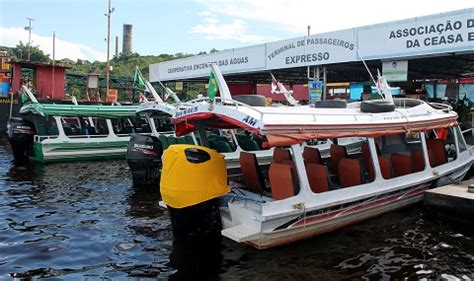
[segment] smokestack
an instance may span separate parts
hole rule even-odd
[[[122,52],[125,53],[131,54],[132,52],[132,25],[130,24],[124,24],[123,27],[123,43]]]
[[[119,40],[117,35],[115,38],[115,57],[118,57],[119,53],[119,48],[118,50],[119,46],[118,48],[119,44]]]

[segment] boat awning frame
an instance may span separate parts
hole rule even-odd
[[[410,114],[408,110],[385,113],[362,113],[356,106],[344,109],[317,109],[306,107],[290,107],[267,109],[263,107],[252,107],[238,102],[219,99],[214,103],[202,98],[202,100],[195,101],[195,105],[183,110],[177,111],[171,121],[176,126],[176,135],[183,135],[195,131],[197,122],[205,122],[208,128],[222,128],[226,129],[241,128],[261,136],[266,136],[269,146],[283,146],[300,143],[313,139],[351,137],[376,137],[385,135],[425,131],[438,128],[444,128],[456,125],[457,114],[453,110],[443,109],[436,109],[425,103],[422,104],[423,108]],[[274,112],[279,112],[280,116],[266,118],[270,114],[278,114]],[[286,116],[295,120],[282,120]],[[329,117],[333,116],[331,121],[325,122]],[[337,121],[338,118],[345,121]]]
[[[98,117],[110,119],[125,118],[131,118],[136,117],[136,113],[138,106],[134,105],[118,106],[104,105],[83,105],[53,104],[31,103],[27,103],[20,110],[20,114],[30,114],[39,115],[44,117],[53,116],[73,116],[94,117]]]

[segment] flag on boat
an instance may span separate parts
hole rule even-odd
[[[136,68],[134,78],[134,86],[146,87],[145,86],[145,80],[142,75],[137,65]]]
[[[219,91],[218,86],[217,77],[216,79],[216,74],[213,69],[211,71],[209,79],[208,92],[208,97],[213,101],[217,95],[218,91]]]
[[[22,90],[21,99],[21,103],[23,104],[27,102],[28,100],[28,96],[25,90],[23,88]]]
[[[273,94],[277,94],[278,92],[278,82],[275,77],[274,77],[272,73],[270,73],[272,78],[271,87],[271,93]]]
[[[170,88],[166,87],[164,89],[164,93],[163,100],[166,101],[169,97],[170,96],[169,89]]]
[[[393,99],[391,91],[392,88],[388,85],[388,83],[385,78],[385,77],[381,75],[379,70],[377,70],[378,72],[378,78],[376,84],[377,87],[381,92],[384,96],[384,99],[389,102],[393,103]]]

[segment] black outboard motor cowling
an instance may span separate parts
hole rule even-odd
[[[8,121],[7,127],[8,133],[8,139],[12,149],[15,161],[22,163],[27,162],[32,151],[35,132],[35,128],[33,123],[24,119],[17,117],[10,117]]]
[[[132,134],[127,149],[127,161],[132,174],[133,180],[135,184],[150,184],[159,183],[160,179],[160,171],[162,164],[162,158],[163,150],[161,142],[157,137],[138,134]]]

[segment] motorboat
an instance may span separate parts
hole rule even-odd
[[[219,174],[216,180],[208,179],[211,184],[191,190],[178,184],[170,189],[169,182],[184,180],[188,177],[198,180],[200,175],[182,169],[172,173],[174,178],[162,179],[161,190],[164,205],[175,210],[188,208],[189,203],[175,204],[183,198],[187,200],[194,194],[201,196],[200,191],[211,195],[208,202],[219,200],[218,204],[222,235],[236,242],[249,244],[259,249],[277,246],[324,233],[422,201],[423,192],[431,188],[461,181],[471,167],[474,157],[474,147],[467,145],[457,123],[457,113],[447,105],[412,99],[394,99],[366,101],[350,103],[344,108],[284,107],[261,107],[251,106],[232,100],[217,97],[213,100],[202,100],[183,110],[177,110],[172,119],[178,137],[197,132],[203,146],[208,146],[206,130],[218,129],[240,129],[250,132],[261,139],[264,146],[273,148],[272,159],[267,173],[263,173],[253,152],[239,151],[243,178],[241,182],[229,181],[230,192]],[[182,147],[189,161],[205,162],[209,153],[196,147]],[[344,146],[338,143],[340,138],[363,138],[359,153],[349,154]],[[332,139],[328,156],[323,156],[317,147],[309,147],[305,143],[323,139]],[[222,182],[221,192],[209,190],[210,186],[214,186]],[[205,169],[206,178],[213,177],[213,171]],[[174,156],[165,152],[164,158]],[[213,229],[200,226],[196,229]],[[216,173],[221,173],[226,170],[219,169]],[[204,218],[203,222],[213,221]]]
[[[194,144],[198,145],[202,143],[200,137],[192,133],[177,137],[170,122],[171,118],[175,114],[194,110],[195,106],[201,104],[208,104],[208,98],[199,98],[184,102],[170,89],[160,82],[166,95],[173,98],[174,105],[163,101],[154,88],[146,81],[147,90],[153,97],[153,101],[146,100],[137,108],[137,114],[146,120],[150,124],[151,134],[144,135],[136,134],[132,136],[128,147],[127,158],[134,182],[142,184],[151,184],[159,180],[161,165],[161,154],[155,152],[164,150],[174,144]],[[244,128],[228,129],[221,129],[217,127],[207,131],[205,140],[209,147],[224,155],[228,172],[231,176],[241,176],[241,170],[240,153],[245,151],[254,153],[260,166],[265,170],[270,166],[273,153],[273,147],[264,147],[261,138]],[[265,105],[265,97],[250,95],[232,97],[220,70],[214,63],[212,69],[218,81],[219,92],[224,101],[229,101],[231,106],[237,104],[248,105],[256,102]],[[350,155],[361,151],[362,138],[341,138],[338,143],[344,146]],[[317,147],[323,156],[329,156],[329,150],[332,140],[328,139],[307,141],[304,145]],[[301,108],[306,106],[299,106],[292,96],[292,92],[287,90],[282,84],[278,82],[279,94],[283,94],[291,105]],[[222,106],[228,104],[223,101]]]
[[[149,133],[150,129],[146,121],[136,118],[137,105],[125,105],[79,104],[75,103],[65,104],[56,104],[40,103],[27,87],[23,86],[24,93],[28,95],[30,101],[23,105],[19,111],[20,117],[11,117],[8,122],[8,139],[11,145],[15,159],[20,162],[31,160],[44,163],[52,162],[120,158],[125,158],[127,147],[131,134],[137,132],[145,134]]]

